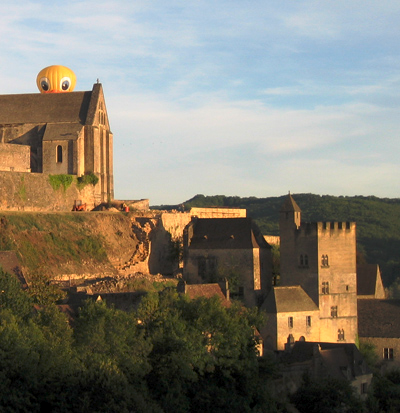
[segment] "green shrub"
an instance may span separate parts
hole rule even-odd
[[[77,178],[77,186],[79,190],[83,189],[85,186],[90,184],[94,186],[98,183],[99,179],[94,173],[90,172],[84,175]]]
[[[101,242],[96,238],[88,236],[77,241],[78,246],[80,251],[86,254],[92,258],[101,262],[107,260],[107,255],[105,250]]]
[[[64,174],[59,174],[57,175],[49,175],[49,180],[52,187],[55,191],[59,189],[61,187],[62,187],[65,192],[71,185],[73,181],[73,177],[72,175]]]

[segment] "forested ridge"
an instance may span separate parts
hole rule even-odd
[[[380,265],[385,286],[389,287],[400,275],[400,199],[379,198],[374,196],[339,196],[304,194],[293,194],[294,199],[302,211],[302,222],[329,221],[354,221],[357,225],[357,246],[360,259],[364,259],[369,263],[375,263]],[[279,211],[287,195],[267,198],[227,196],[221,195],[211,196],[197,195],[183,204],[186,211],[193,207],[224,207],[243,208],[247,209],[247,214],[255,220],[264,235],[279,235]],[[178,205],[165,205],[154,208],[169,210],[178,209]]]

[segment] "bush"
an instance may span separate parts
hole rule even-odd
[[[49,175],[49,179],[50,183],[54,190],[58,190],[62,185],[64,191],[66,191],[71,185],[73,181],[73,176],[71,175],[63,174],[60,174],[56,175]]]
[[[85,186],[90,184],[94,186],[98,183],[99,179],[94,173],[90,172],[91,173],[86,173],[86,174],[77,178],[77,186],[79,190],[83,189]]]

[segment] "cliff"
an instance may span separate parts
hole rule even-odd
[[[107,279],[120,280],[119,285],[123,287],[133,275],[139,273],[149,275],[174,275],[179,271],[180,255],[176,245],[181,240],[184,226],[190,221],[190,214],[151,212],[111,212],[107,211],[97,212],[4,212],[0,212],[0,251],[15,251],[29,283],[29,275],[42,274],[53,280],[73,285]]]

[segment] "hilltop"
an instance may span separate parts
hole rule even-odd
[[[341,196],[337,197],[328,195],[300,194],[294,194],[296,201],[302,211],[302,220],[306,222],[325,221],[355,221],[357,225],[357,247],[360,260],[365,260],[370,263],[376,263],[380,265],[385,286],[389,286],[400,274],[400,199],[379,198],[374,196]],[[248,216],[252,217],[257,223],[264,235],[279,235],[279,211],[286,196],[261,198],[253,197],[243,197],[218,195],[214,196],[197,195],[179,205],[165,205],[152,207],[156,209],[172,210],[177,209],[183,205],[185,210],[195,207],[224,207],[243,208],[247,209]]]

